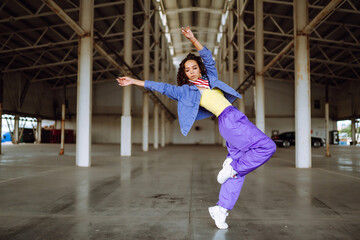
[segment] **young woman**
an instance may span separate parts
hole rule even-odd
[[[117,80],[120,86],[136,85],[144,87],[149,90],[159,92],[178,102],[178,117],[182,134],[186,136],[191,128],[195,120],[203,119],[214,115],[218,117],[220,135],[226,140],[228,152],[227,157],[217,177],[218,182],[222,184],[219,195],[219,200],[215,206],[209,208],[209,213],[214,220],[217,227],[221,229],[225,229],[229,227],[225,220],[228,215],[227,211],[232,210],[238,198],[246,175],[260,166],[269,160],[276,150],[276,146],[274,142],[248,120],[246,115],[230,104],[242,95],[218,79],[218,75],[211,52],[196,39],[189,27],[181,29],[183,35],[190,40],[200,54],[200,58],[190,53],[180,64],[177,75],[177,86],[159,82],[137,80],[130,77],[119,77]]]

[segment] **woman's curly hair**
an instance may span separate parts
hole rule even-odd
[[[186,58],[182,60],[183,61],[179,64],[179,68],[177,74],[177,82],[178,86],[181,86],[185,84],[192,85],[194,84],[190,83],[186,75],[185,70],[185,65],[186,61],[191,60],[195,60],[198,64],[200,68],[201,74],[201,75],[206,77],[208,79],[205,66],[201,58],[201,57],[195,55],[191,53],[189,53]]]

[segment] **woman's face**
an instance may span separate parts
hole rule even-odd
[[[198,64],[195,60],[189,60],[185,62],[184,67],[185,65],[185,70],[186,76],[187,76],[189,80],[193,80],[194,81],[201,77],[201,73],[200,68]]]

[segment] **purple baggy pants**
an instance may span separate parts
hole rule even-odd
[[[232,210],[240,194],[243,184],[246,175],[260,166],[269,160],[276,150],[276,144],[252,123],[248,119],[245,114],[241,112],[234,106],[229,106],[218,116],[219,124],[219,132],[226,141],[228,152],[228,156],[233,159],[231,165],[238,174],[237,178],[232,178],[223,183],[220,190],[218,205],[227,209]]]

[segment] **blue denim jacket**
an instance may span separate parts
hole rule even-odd
[[[161,82],[155,82],[146,80],[144,86],[147,90],[156,91],[167,96],[172,99],[178,101],[178,106],[177,106],[180,128],[183,135],[186,136],[190,130],[195,120],[203,119],[215,115],[199,105],[201,96],[200,92],[197,87],[193,85],[189,86],[190,85],[177,86]],[[223,82],[218,79],[218,75],[215,66],[215,62],[213,59],[211,51],[205,47],[199,51],[200,57],[202,58],[207,71],[207,75],[209,79],[209,84],[211,89],[216,88],[221,89],[228,101],[232,103],[238,98],[242,98],[241,95],[232,88]]]

